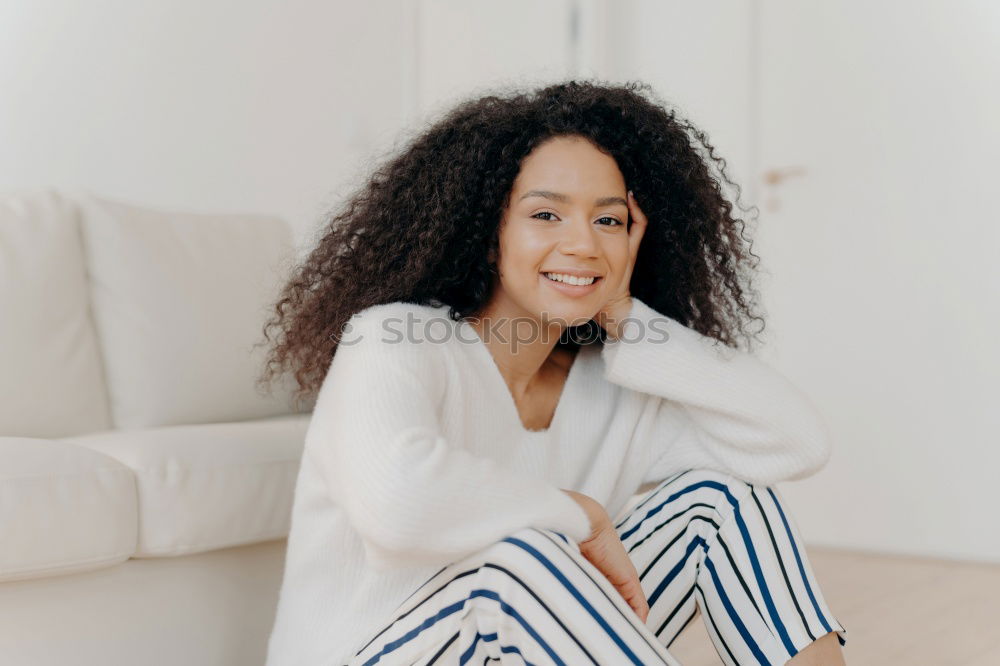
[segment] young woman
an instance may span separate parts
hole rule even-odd
[[[774,483],[811,476],[830,456],[829,430],[813,405],[791,382],[735,343],[754,314],[749,283],[753,254],[720,183],[731,183],[706,136],[658,102],[646,86],[568,83],[462,103],[385,164],[333,219],[282,295],[268,328],[279,328],[267,376],[292,369],[304,396],[316,395],[297,486],[281,596],[269,644],[268,665],[517,663],[544,664],[677,664],[666,648],[699,611],[724,664],[841,664],[846,631],[830,612],[813,575],[796,525]]]

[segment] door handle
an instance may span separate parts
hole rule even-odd
[[[769,185],[777,185],[786,180],[793,177],[806,175],[807,169],[802,166],[793,166],[791,167],[770,169],[764,172],[763,177],[764,182]]]

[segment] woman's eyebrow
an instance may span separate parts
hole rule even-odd
[[[564,203],[569,201],[569,197],[563,194],[542,190],[533,190],[526,193],[520,197],[519,201],[532,196],[536,196],[550,199]],[[608,197],[602,197],[595,200],[596,206],[605,206],[615,204],[628,205],[624,198],[616,196],[610,196]]]

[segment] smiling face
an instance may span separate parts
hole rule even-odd
[[[592,318],[613,295],[612,291],[626,271],[629,254],[627,223],[626,184],[615,160],[581,137],[560,136],[548,140],[534,149],[523,161],[500,224],[498,268],[500,275],[488,308],[493,316],[531,317],[541,322],[557,320],[562,327],[583,324]]]

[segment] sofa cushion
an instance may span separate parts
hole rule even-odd
[[[44,190],[21,190],[0,195],[0,370],[0,436],[55,437],[108,429],[110,425],[108,401],[95,330],[90,312],[78,216],[75,206],[56,193]]]
[[[255,385],[266,355],[262,327],[295,256],[291,230],[281,219],[258,215],[208,215],[156,211],[81,194],[82,226],[95,321],[104,358],[113,422],[120,429],[255,419],[294,412],[286,376],[273,393],[265,395]]]
[[[285,416],[246,422],[176,426],[130,431],[113,431],[66,440],[112,457],[128,466],[136,475],[139,507],[139,531],[135,557],[151,557],[179,555],[286,537],[289,529],[292,503],[304,440],[310,414]]]
[[[137,501],[134,475],[125,465],[100,453],[64,441],[14,437],[0,437],[0,581],[34,578],[82,571],[120,563],[133,555],[137,536]]]

